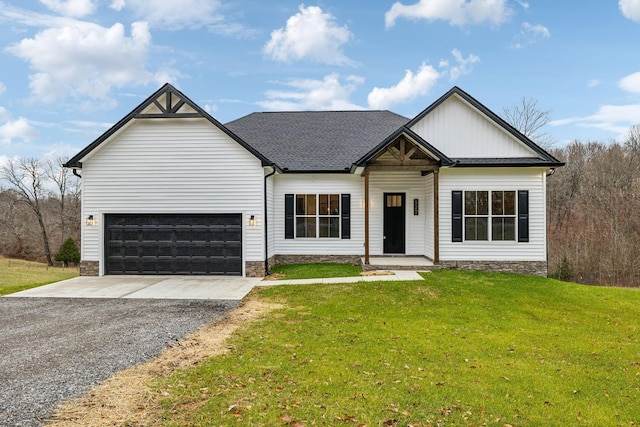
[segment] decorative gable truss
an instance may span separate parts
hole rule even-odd
[[[189,100],[172,87],[168,86],[164,92],[158,94],[156,98],[147,99],[147,106],[141,112],[136,114],[134,118],[196,118],[203,117],[202,113],[189,104]]]

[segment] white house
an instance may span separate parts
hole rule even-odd
[[[370,264],[378,257],[419,257],[437,266],[521,272],[546,275],[546,177],[551,169],[564,165],[456,86],[411,120],[388,111],[281,112],[254,113],[223,125],[170,84],[166,84],[64,165],[82,177],[82,215],[81,274],[213,274],[263,276],[270,266],[285,262],[336,261]]]

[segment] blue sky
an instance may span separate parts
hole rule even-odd
[[[629,127],[640,122],[640,0],[527,1],[517,0],[405,0],[401,1],[329,0],[306,2],[283,0],[190,0],[170,1],[126,0],[0,0],[0,162],[14,156],[32,157],[69,156],[87,145],[164,83],[170,82],[223,123],[258,110],[301,110],[388,109],[411,118],[456,84],[498,114],[524,97],[537,99],[539,107],[550,111],[552,123],[545,129],[561,146],[572,140],[622,141]]]

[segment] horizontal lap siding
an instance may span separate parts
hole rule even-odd
[[[426,193],[426,181],[420,172],[370,172],[370,255],[383,255],[383,193],[406,193],[406,216],[405,251],[406,255],[425,255],[425,240],[426,216],[427,212],[424,208],[427,202]],[[419,199],[419,215],[413,216],[413,199]]]
[[[425,177],[425,183],[426,197],[424,202],[420,206],[420,214],[424,215],[426,227],[425,230],[425,253],[424,255],[432,259],[434,258],[434,191],[433,187],[434,175],[430,174]]]
[[[494,122],[467,104],[456,96],[452,96],[411,128],[411,129],[451,158],[486,157],[536,157],[535,153],[501,128]]]
[[[361,176],[348,174],[283,174],[274,176],[273,223],[270,222],[269,233],[273,242],[274,252],[270,254],[287,255],[364,255],[364,180]],[[331,238],[305,238],[285,239],[284,217],[285,194],[351,194],[351,239]]]
[[[258,159],[205,119],[147,119],[136,121],[83,161],[83,217],[94,215],[99,221],[95,227],[83,226],[82,259],[98,261],[102,258],[101,235],[104,225],[101,221],[101,215],[107,213],[242,213],[244,217],[243,237],[244,245],[244,259],[248,261],[263,260],[263,169]],[[256,216],[256,226],[248,228],[248,218],[251,214]]]
[[[488,261],[546,261],[546,218],[545,171],[538,168],[471,169],[440,169],[440,259],[444,261],[449,260]],[[530,242],[483,241],[461,242],[456,243],[452,242],[451,229],[451,194],[452,190],[489,190],[529,190],[529,226]]]

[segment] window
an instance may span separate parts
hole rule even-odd
[[[488,240],[490,235],[492,241],[498,241],[515,240],[516,232],[515,228],[516,220],[516,191],[464,191],[464,224],[465,240],[469,241]],[[489,195],[491,202],[489,205]]]
[[[492,206],[491,210],[492,218],[492,240],[515,240],[516,204],[516,191],[492,191]]]
[[[465,194],[464,211],[465,217],[464,221],[465,231],[465,240],[488,240],[488,191],[466,191]]]
[[[295,196],[296,204],[295,215],[296,233],[295,237],[300,238],[313,238],[317,237],[324,238],[340,238],[340,194],[298,194]]]
[[[507,191],[472,191],[452,190],[451,195],[451,242],[476,241],[506,241],[529,242],[529,190]]]

